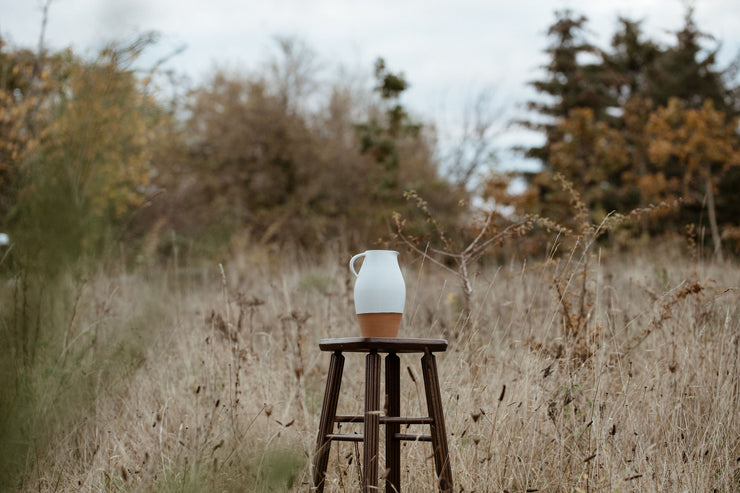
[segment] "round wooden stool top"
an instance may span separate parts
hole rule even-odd
[[[445,339],[401,338],[389,337],[391,338],[377,337],[349,337],[343,338],[320,339],[319,346],[322,351],[397,353],[409,353],[442,352],[446,350],[448,343]]]

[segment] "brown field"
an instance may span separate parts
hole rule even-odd
[[[400,334],[405,337],[447,337],[449,351],[437,355],[456,492],[644,492],[740,491],[740,275],[738,264],[697,261],[670,248],[655,248],[636,255],[593,254],[585,272],[579,259],[480,267],[476,277],[470,321],[461,321],[458,284],[432,265],[404,253],[401,260],[407,285],[407,306]],[[327,252],[324,256],[276,255],[253,249],[231,259],[194,268],[157,267],[126,274],[114,267],[65,286],[70,308],[62,310],[59,334],[42,348],[28,372],[28,407],[15,410],[19,429],[38,429],[34,443],[13,464],[20,472],[17,487],[25,491],[309,491],[310,470],[329,355],[318,350],[318,339],[359,335],[352,304],[352,278],[346,265],[350,256]],[[434,469],[429,443],[406,443],[402,452],[404,492],[434,492]],[[350,443],[334,443],[329,464],[328,491],[358,491],[358,449]],[[339,413],[353,414],[361,411],[363,357],[349,354],[346,361]],[[425,406],[417,359],[402,354],[402,413],[418,415]],[[560,304],[557,285],[566,302]]]

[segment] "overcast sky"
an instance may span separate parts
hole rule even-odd
[[[569,8],[588,17],[594,42],[606,48],[620,15],[643,22],[648,35],[658,40],[671,40],[667,32],[681,28],[686,4],[680,0],[362,0],[52,0],[46,35],[47,45],[57,48],[71,46],[78,52],[91,53],[111,39],[129,37],[138,32],[156,30],[163,36],[158,49],[162,54],[184,45],[186,50],[171,60],[168,66],[198,82],[216,64],[253,69],[275,51],[274,36],[293,36],[307,43],[328,65],[342,64],[351,69],[370,71],[376,57],[384,57],[390,70],[403,72],[411,85],[404,101],[418,114],[443,126],[459,117],[465,101],[483,89],[491,87],[497,104],[512,112],[532,95],[525,83],[537,77],[547,42],[545,31],[553,21],[555,10]],[[696,0],[695,17],[699,28],[722,41],[721,67],[740,54],[740,0]],[[0,0],[0,34],[14,45],[36,46],[40,30],[42,0]],[[501,142],[524,138],[513,133]]]

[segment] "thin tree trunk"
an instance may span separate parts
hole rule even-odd
[[[714,245],[714,252],[715,256],[719,261],[723,261],[723,258],[721,242],[721,237],[719,233],[716,216],[713,188],[711,181],[708,177],[705,180],[707,204],[709,218],[712,237]]]
[[[471,304],[472,290],[473,290],[468,271],[468,258],[464,254],[461,259],[459,273],[462,282],[463,298],[463,309],[462,318],[463,326],[467,324],[469,320],[471,312]]]

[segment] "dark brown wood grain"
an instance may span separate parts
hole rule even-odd
[[[446,340],[442,339],[381,338],[375,338],[352,337],[348,338],[323,339],[319,341],[319,346],[322,351],[367,352],[375,351],[381,353],[422,353],[426,351],[433,352],[438,352],[445,351],[448,344]]]
[[[334,352],[331,357],[319,426],[316,449],[313,468],[313,480],[314,490],[318,493],[323,492],[325,476],[330,450],[332,438],[329,437],[333,432],[336,412],[340,391],[343,368],[345,357],[339,352]]]
[[[379,354],[373,351],[366,356],[365,402],[364,436],[363,449],[363,492],[368,493],[377,493],[378,477],[379,428],[380,408],[380,392],[381,358]]]
[[[428,411],[433,420],[431,426],[431,439],[435,464],[440,491],[447,492],[452,492],[453,488],[451,468],[447,444],[442,402],[439,387],[439,382],[435,357],[432,353],[427,352],[422,358],[422,367]]]
[[[387,472],[386,481],[386,492],[400,491],[400,476],[401,453],[400,448],[401,442],[397,436],[400,431],[400,425],[398,421],[400,414],[400,360],[397,354],[389,353],[385,358],[386,372],[387,416],[391,420],[385,422],[386,430],[386,468]]]

